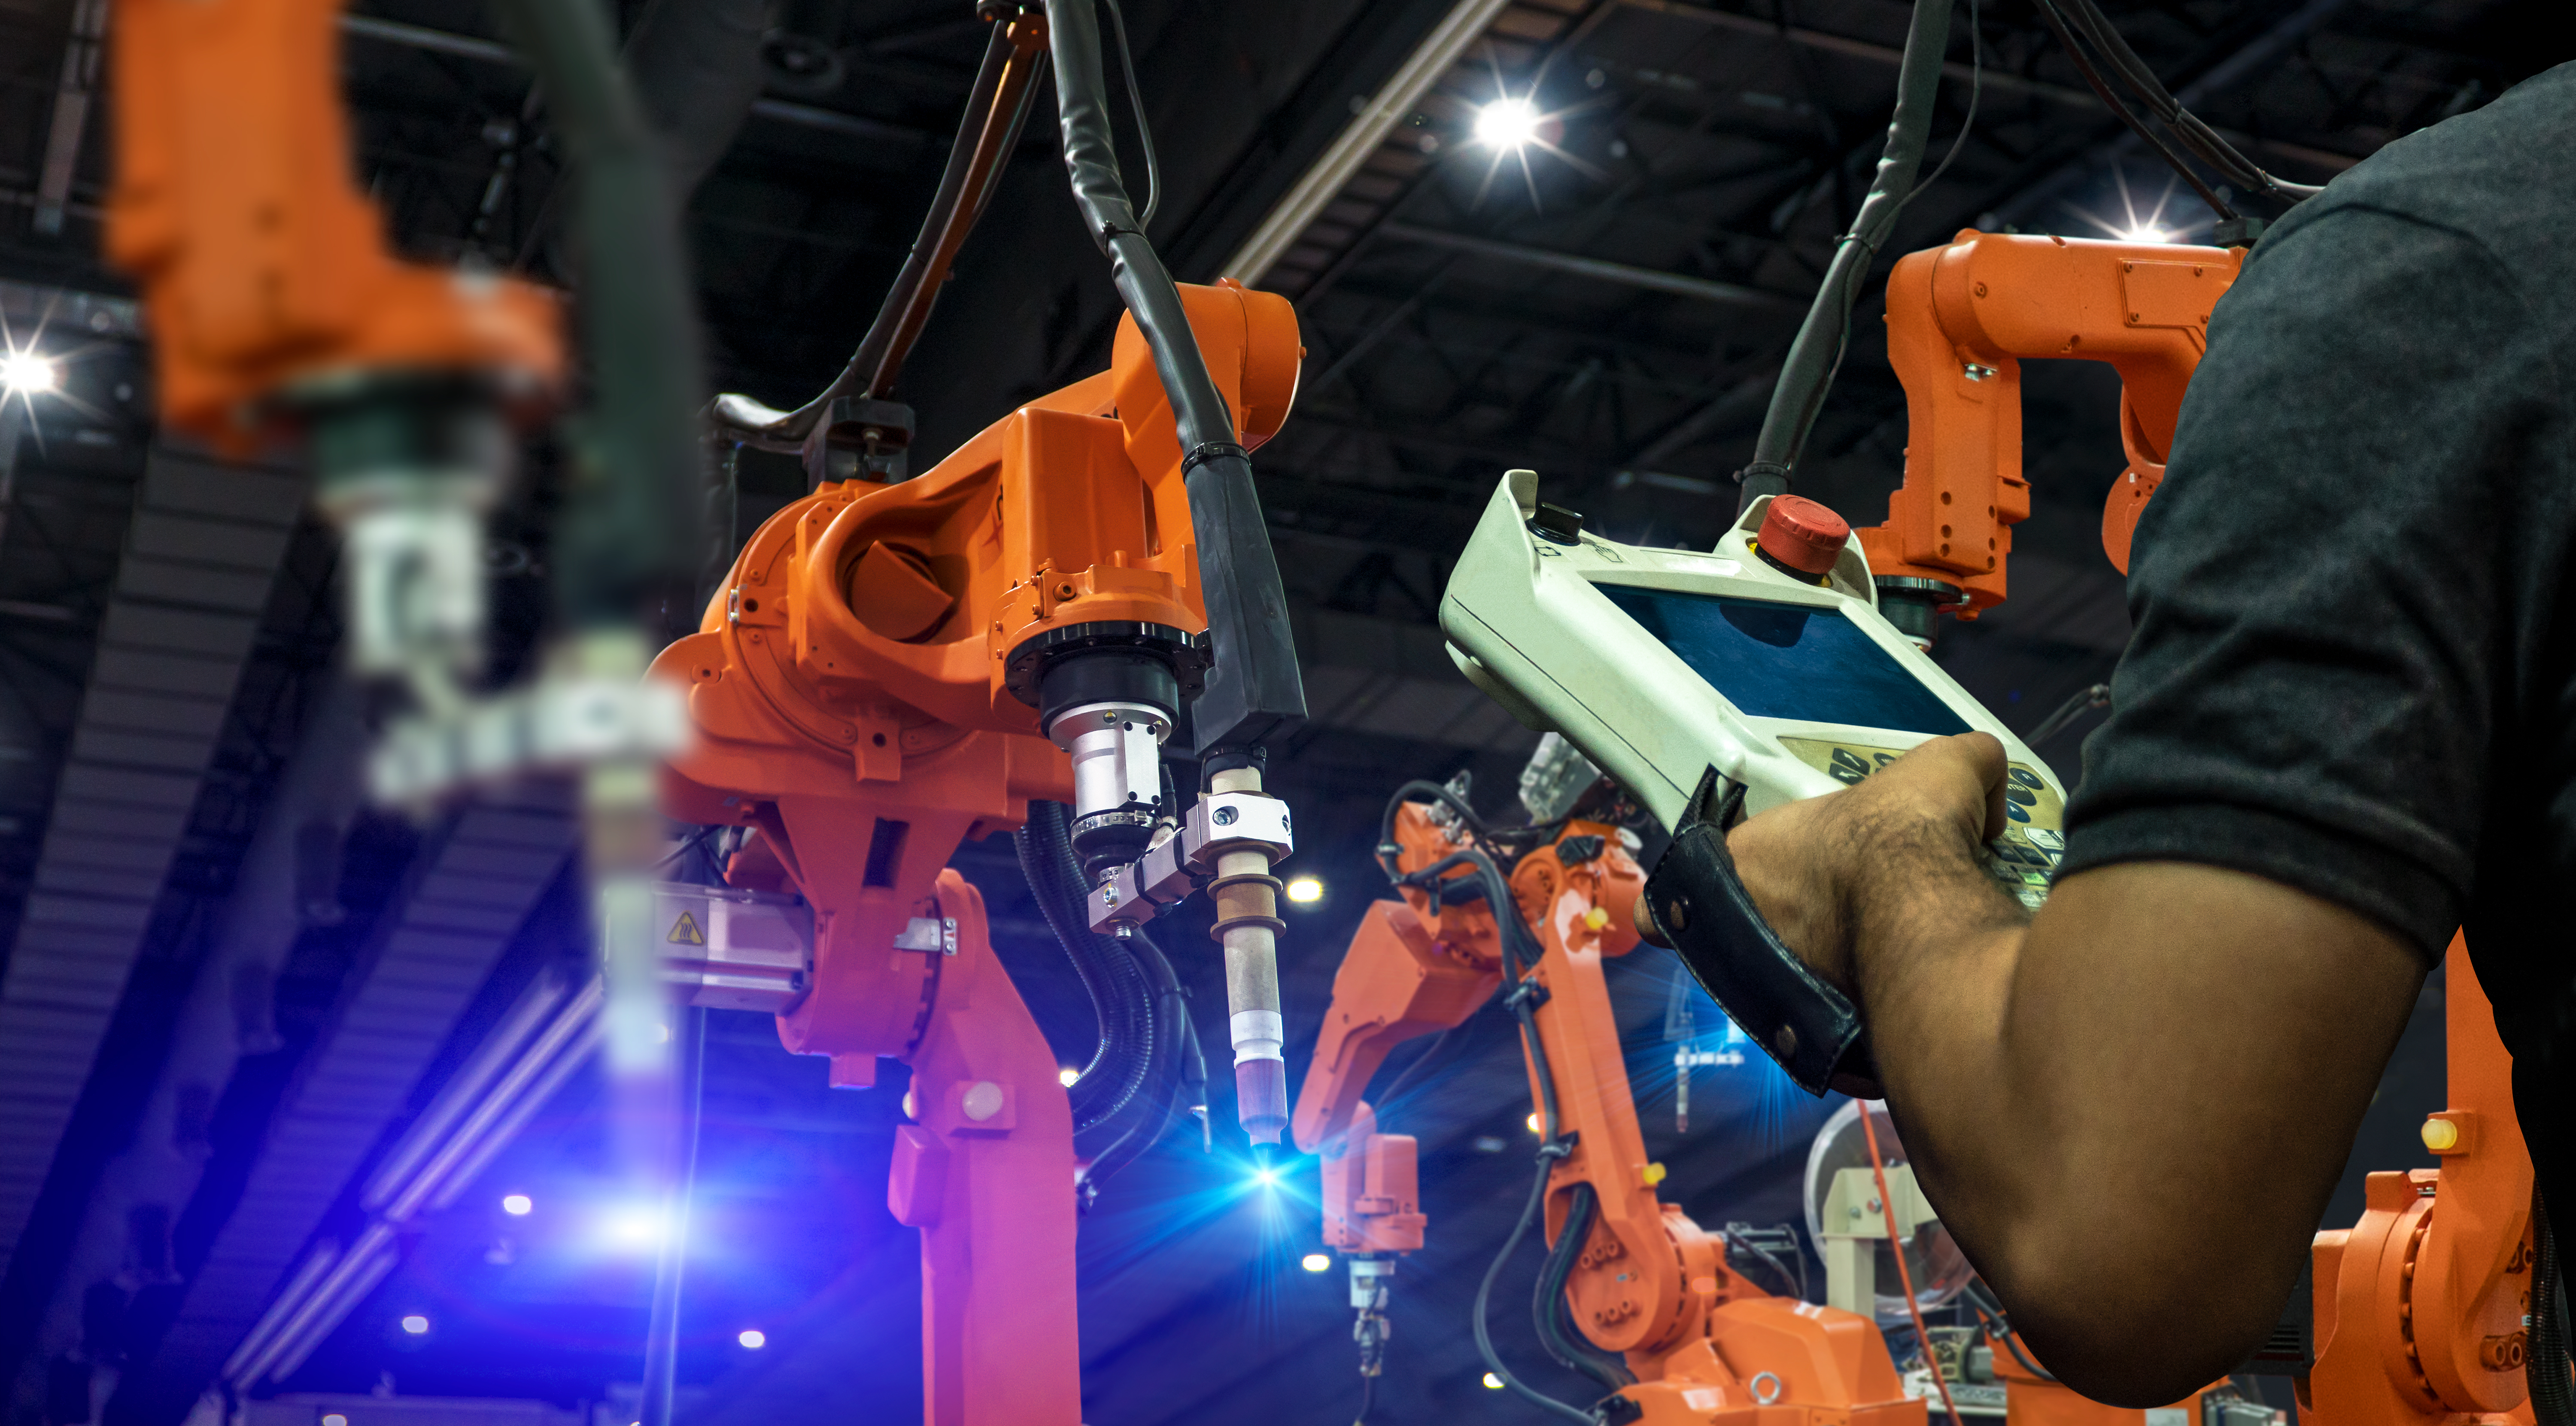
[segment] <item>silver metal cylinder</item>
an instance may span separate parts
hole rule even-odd
[[[1156,809],[1163,791],[1158,750],[1172,728],[1167,715],[1147,705],[1132,703],[1097,703],[1069,709],[1057,716],[1048,729],[1050,739],[1070,756],[1075,780],[1074,815],[1077,819],[1105,811]]]
[[[1246,923],[1224,925],[1221,935],[1228,999],[1230,1037],[1235,1054],[1238,1119],[1254,1144],[1277,1143],[1288,1117],[1284,1055],[1284,1021],[1281,1014],[1274,924]],[[1257,846],[1224,850],[1217,862],[1217,882],[1240,876],[1267,877],[1272,869],[1271,853]],[[1261,793],[1261,774],[1258,768],[1237,768],[1215,773],[1210,780],[1211,793]]]

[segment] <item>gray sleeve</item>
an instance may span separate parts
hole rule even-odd
[[[2506,575],[2528,483],[2554,479],[2554,384],[2545,337],[2503,270],[2467,235],[2405,216],[2350,204],[2299,215],[2263,246],[2213,316],[2209,350],[2187,395],[2168,472],[2138,528],[2128,597],[2135,633],[2113,679],[2113,716],[2088,743],[2061,875],[2124,861],[2175,860],[2234,867],[2291,885],[2376,919],[2437,958],[2464,915],[2487,797],[2492,730],[2515,635]]]

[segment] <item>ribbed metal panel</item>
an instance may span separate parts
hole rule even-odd
[[[459,813],[427,849],[387,916],[373,949],[273,1119],[257,1163],[152,1360],[129,1370],[119,1392],[127,1419],[176,1419],[260,1316],[328,1210],[399,1112],[516,930],[574,850],[579,827],[568,797],[553,788],[539,787],[482,800]]]
[[[124,985],[212,753],[302,499],[301,483],[290,477],[156,448],[151,454],[23,916],[0,983],[0,1272],[5,1272]]]

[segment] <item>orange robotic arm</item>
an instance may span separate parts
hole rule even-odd
[[[338,95],[336,0],[237,0],[210,6],[183,0],[123,0],[115,9],[116,174],[105,235],[109,257],[139,279],[151,312],[161,407],[165,421],[228,449],[246,451],[277,416],[274,399],[297,383],[373,371],[489,373],[503,393],[524,400],[553,394],[563,368],[559,309],[550,295],[523,282],[426,268],[396,261],[387,250],[381,214],[353,184],[346,123]]]
[[[1074,1273],[1075,1157],[1070,1106],[1053,1054],[987,942],[980,895],[945,864],[962,839],[1021,826],[1031,798],[1074,801],[1076,771],[1024,697],[1023,649],[1050,637],[1146,626],[1185,641],[1204,628],[1196,543],[1172,421],[1145,345],[1122,325],[1112,369],[1013,411],[924,475],[897,485],[830,481],[770,519],[749,542],[695,633],[662,652],[654,674],[685,689],[697,741],[665,770],[664,808],[687,821],[756,827],[757,853],[736,858],[737,875],[779,877],[813,905],[810,987],[778,1020],[788,1049],[830,1057],[834,1084],[869,1085],[883,1056],[913,1071],[888,1192],[897,1218],[922,1231],[926,1417],[945,1426],[1077,1426],[1080,1416]],[[1286,414],[1299,349],[1286,301],[1230,286],[1181,289],[1191,324],[1247,446],[1272,433]]]
[[[2299,1404],[2325,1426],[2427,1426],[2444,1421],[2529,1421],[2526,1314],[2533,1310],[2532,1166],[2513,1107],[2511,1062],[2461,939],[2454,939],[2444,971],[2449,1105],[2424,1124],[2424,1144],[2440,1161],[2439,1169],[2369,1174],[2364,1212],[2354,1227],[2318,1233],[2312,1251],[2313,1367],[2300,1382]]]
[[[1661,1169],[1647,1160],[1601,963],[1638,945],[1631,915],[1644,878],[1611,825],[1569,820],[1552,844],[1524,855],[1508,872],[1514,914],[1536,933],[1537,955],[1509,991],[1540,1046],[1529,1067],[1534,1102],[1555,1106],[1555,1156],[1547,1192],[1546,1233],[1565,1269],[1564,1305],[1575,1331],[1599,1350],[1621,1354],[1632,1382],[1608,1420],[1699,1426],[1724,1409],[1785,1408],[1804,1426],[1921,1426],[1925,1408],[1904,1394],[1875,1324],[1853,1314],[1772,1297],[1726,1265],[1724,1242],[1656,1198]],[[1375,1375],[1389,1256],[1419,1249],[1426,1227],[1413,1195],[1413,1140],[1384,1133],[1360,1094],[1394,1043],[1463,1022],[1504,980],[1505,960],[1491,909],[1482,900],[1446,899],[1433,923],[1428,893],[1408,886],[1405,901],[1374,904],[1344,961],[1293,1123],[1299,1145],[1322,1155],[1325,1243],[1351,1257],[1364,1374]],[[1467,839],[1420,804],[1402,805],[1395,821],[1398,869],[1417,873],[1462,848]]]
[[[1910,426],[1903,486],[1891,496],[1887,522],[1860,532],[1874,576],[1928,581],[1955,591],[1960,614],[1967,618],[2003,599],[2012,527],[2030,514],[2021,450],[2020,361],[2031,357],[2107,361],[2122,377],[2121,434],[2130,465],[2105,506],[2102,529],[2106,554],[2125,573],[2131,531],[2164,470],[2183,394],[2204,350],[2209,314],[2241,268],[2244,250],[1962,232],[1951,244],[1904,256],[1889,277],[1887,317],[1890,359],[1906,391]]]

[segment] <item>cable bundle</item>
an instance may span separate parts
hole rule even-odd
[[[2181,153],[2112,90],[2103,73],[2107,69],[2186,150],[2217,172],[2225,182],[2245,191],[2265,192],[2293,204],[2321,192],[2321,188],[2278,179],[2247,158],[2179,102],[2121,36],[2094,0],[2038,0],[2039,11],[2088,85],[2110,111],[2160,155],[2223,221],[2241,216],[2187,164]]]

